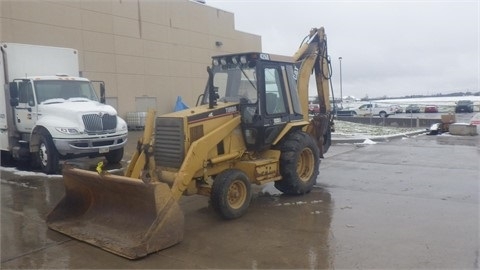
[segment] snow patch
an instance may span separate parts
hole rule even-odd
[[[63,176],[58,174],[52,175],[48,175],[44,173],[40,172],[23,171],[16,169],[18,168],[13,168],[0,166],[0,170],[5,171],[11,172],[19,176],[38,176],[50,178],[58,178]]]
[[[2,179],[0,179],[0,183],[5,184],[13,185],[22,187],[27,188],[33,189],[37,189],[38,188],[30,186],[26,183],[24,183],[13,181],[9,181]]]
[[[275,188],[273,182],[269,182],[271,183],[268,183],[263,187],[261,191],[262,193],[272,195],[272,196],[277,195],[281,195],[282,193],[282,192]]]
[[[369,139],[365,139],[362,143],[355,143],[357,144],[368,145],[372,145],[377,144],[377,143]]]

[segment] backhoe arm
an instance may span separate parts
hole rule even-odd
[[[312,29],[304,42],[293,57],[295,62],[300,62],[297,84],[297,88],[302,108],[302,113],[304,116],[304,120],[309,121],[308,106],[308,99],[310,74],[314,71],[315,75],[317,92],[320,108],[320,113],[314,116],[307,127],[306,132],[310,134],[315,139],[320,150],[321,155],[327,151],[330,144],[330,131],[333,130],[333,117],[331,113],[329,85],[330,74],[329,70],[328,61],[326,37],[324,27]]]
[[[329,91],[329,74],[324,74],[329,70],[328,65],[328,61],[326,39],[325,31],[323,27],[319,28],[313,28],[307,38],[307,41],[303,43],[299,49],[293,56],[295,62],[301,62],[297,84],[299,95],[302,105],[302,111],[308,118],[308,92],[309,80],[311,72],[315,70],[315,75],[317,90],[317,94],[319,99],[320,111],[322,113],[331,112],[331,107],[329,101],[330,94]]]

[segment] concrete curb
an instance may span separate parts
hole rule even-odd
[[[353,138],[336,138],[332,135],[332,144],[350,144],[361,143],[365,142],[366,139],[376,142],[387,142],[391,140],[398,139],[405,137],[408,137],[420,134],[426,133],[426,130],[418,130],[416,131],[415,131],[404,133],[388,135],[378,136],[369,136]]]

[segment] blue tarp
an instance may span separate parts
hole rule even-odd
[[[190,108],[181,100],[183,99],[179,96],[177,96],[177,99],[174,110],[175,112],[178,111],[184,110]]]

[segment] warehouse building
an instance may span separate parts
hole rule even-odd
[[[107,92],[107,103],[115,107],[123,118],[128,112],[145,111],[149,108],[155,108],[159,114],[173,111],[178,95],[189,106],[195,106],[198,97],[204,90],[207,78],[206,66],[210,65],[212,55],[248,51],[261,51],[261,36],[234,30],[234,14],[208,6],[202,1],[179,0],[171,1],[149,0],[106,0],[98,1],[88,0],[28,1],[0,0],[0,38],[2,42],[22,43],[73,48],[79,50],[80,75],[89,79],[105,81]]]

